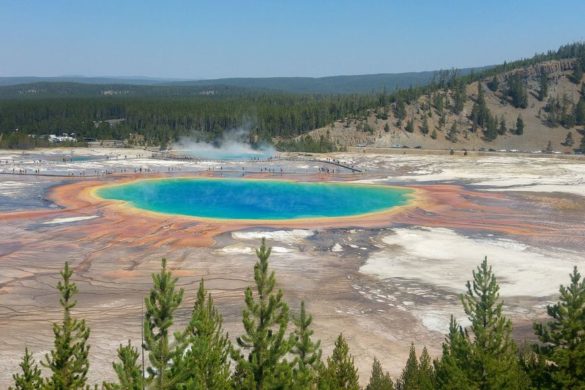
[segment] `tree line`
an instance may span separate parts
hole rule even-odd
[[[0,132],[6,138],[17,129],[20,134],[40,136],[50,134],[75,133],[78,138],[117,139],[122,140],[130,138],[131,133],[143,135],[146,145],[166,145],[182,136],[196,134],[204,141],[210,141],[220,137],[225,130],[244,128],[250,131],[252,139],[265,141],[277,137],[294,137],[316,128],[322,127],[340,118],[363,115],[365,110],[376,105],[380,97],[373,95],[351,95],[325,96],[264,93],[251,93],[247,95],[229,96],[205,96],[185,98],[121,98],[115,97],[71,99],[0,100]],[[106,122],[112,119],[124,119],[115,124]]]
[[[112,364],[117,380],[100,384],[104,390],[170,389],[317,389],[321,390],[360,389],[358,373],[346,339],[341,333],[337,338],[331,356],[323,359],[320,341],[314,337],[311,317],[302,301],[297,315],[292,314],[281,290],[276,288],[275,273],[268,268],[271,251],[263,239],[256,252],[257,261],[254,267],[254,287],[246,288],[242,318],[244,332],[233,344],[222,326],[222,317],[201,279],[189,322],[182,329],[174,324],[175,313],[183,301],[184,290],[176,287],[176,281],[163,258],[160,272],[152,275],[153,286],[144,301],[143,340],[139,349],[129,341],[118,348],[118,359]],[[418,356],[413,344],[401,376],[392,379],[375,358],[366,390],[490,389],[582,389],[585,383],[585,281],[575,268],[570,276],[570,285],[560,287],[559,301],[547,307],[549,318],[546,323],[534,323],[534,330],[539,342],[526,348],[519,348],[512,338],[512,323],[504,314],[497,280],[486,258],[473,273],[460,299],[471,326],[464,328],[451,317],[449,332],[444,341],[441,355],[432,360],[425,347]],[[27,347],[11,389],[89,389],[88,379],[90,346],[88,342],[90,330],[85,321],[74,316],[76,286],[72,279],[72,270],[66,262],[58,284],[63,320],[53,324],[54,346],[40,364],[48,370],[45,377]],[[149,359],[142,365],[141,355],[145,353]]]

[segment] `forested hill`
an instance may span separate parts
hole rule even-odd
[[[575,43],[532,58],[500,65],[475,74],[459,77],[448,72],[441,74],[432,85],[399,91],[381,104],[361,116],[350,116],[309,133],[311,138],[297,137],[294,144],[297,149],[303,149],[305,145],[314,145],[322,140],[331,148],[343,148],[349,146],[438,149],[454,149],[564,153],[585,152],[585,81],[583,74],[585,67],[585,43]]]
[[[130,140],[130,145],[143,146],[164,145],[188,134],[200,140],[210,141],[221,137],[223,132],[231,129],[242,128],[250,132],[250,142],[270,141],[276,138],[289,138],[326,125],[349,115],[364,115],[367,109],[379,105],[379,95],[352,95],[318,96],[307,95],[247,93],[235,95],[207,95],[167,98],[154,97],[144,98],[131,98],[118,96],[82,98],[25,99],[0,100],[0,147],[25,148],[44,145],[42,141],[50,134],[74,133],[78,139],[88,138]]]
[[[5,86],[0,91],[10,91],[12,98],[0,99],[0,147],[23,148],[42,145],[48,134],[74,133],[78,139],[90,138],[126,140],[137,146],[166,145],[184,135],[193,135],[198,139],[210,141],[221,137],[224,131],[236,128],[249,129],[251,143],[266,141],[275,143],[280,149],[324,152],[360,145],[394,147],[450,148],[571,152],[584,149],[585,93],[582,74],[585,67],[585,43],[575,43],[531,58],[503,64],[476,72],[443,71],[435,73],[427,84],[391,92],[356,94],[296,94],[249,88],[245,85],[220,86],[192,85],[126,85],[59,83],[41,83],[43,88],[54,88],[45,92],[27,85]],[[359,79],[339,78],[348,84],[359,83]],[[360,76],[373,84],[377,76]],[[274,86],[287,80],[273,79]]]
[[[317,78],[303,77],[243,78],[231,78],[202,80],[176,81],[161,79],[133,78],[127,79],[122,78],[48,77],[0,77],[0,99],[25,98],[80,97],[118,96],[137,97],[166,97],[170,96],[181,97],[215,94],[238,93],[244,90],[249,92],[256,91],[304,94],[342,94],[391,92],[399,89],[426,85],[430,83],[438,72],[432,71],[403,73],[362,75],[334,76]],[[469,68],[458,71],[460,75],[465,75],[476,69]]]

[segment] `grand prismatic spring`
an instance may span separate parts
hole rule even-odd
[[[103,198],[124,201],[135,207],[160,213],[219,219],[280,220],[306,218],[325,218],[351,216],[376,212],[405,204],[411,191],[403,188],[382,186],[336,183],[303,183],[290,181],[264,180],[189,178],[144,180],[119,185],[109,186],[97,190],[97,195]]]

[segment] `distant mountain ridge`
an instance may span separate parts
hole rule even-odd
[[[53,76],[49,77],[31,76],[17,76],[15,77],[0,77],[0,87],[7,86],[12,86],[28,84],[43,83],[66,83],[89,84],[101,85],[105,84],[118,85],[154,85],[164,83],[169,83],[181,81],[185,81],[182,79],[173,79],[139,76],[116,77],[100,76],[96,77],[80,76]]]
[[[273,90],[283,92],[337,94],[381,92],[385,90],[389,93],[399,89],[424,85],[432,81],[438,71],[425,71],[421,72],[391,73],[356,75],[348,75],[317,77],[281,77],[259,78],[231,78],[176,82],[170,85],[197,86],[205,86],[222,85],[254,89]],[[473,71],[480,71],[487,67],[481,68],[469,68],[458,70],[461,75],[466,75]]]
[[[64,97],[116,95],[141,96],[187,96],[199,94],[210,88],[227,88],[288,93],[321,94],[339,94],[389,92],[404,88],[422,86],[431,82],[438,71],[415,72],[317,77],[227,78],[203,80],[179,80],[139,77],[124,78],[110,77],[82,77],[74,76],[52,77],[0,77],[0,98],[47,97]],[[487,67],[462,69],[458,71],[460,75],[466,75],[473,71],[480,71]]]

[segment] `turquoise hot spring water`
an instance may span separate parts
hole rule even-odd
[[[353,216],[381,211],[407,204],[410,199],[411,189],[377,185],[367,185],[340,183],[319,183],[276,180],[193,178],[174,178],[170,179],[141,180],[129,183],[102,187],[97,190],[97,195],[104,199],[124,201],[137,208],[161,213],[218,219],[247,220],[279,220],[309,218],[329,218]]]

